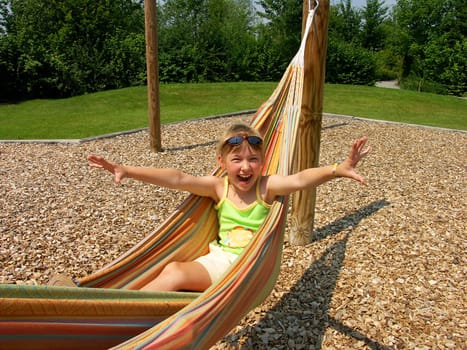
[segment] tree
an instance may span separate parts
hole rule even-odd
[[[428,91],[461,95],[466,93],[467,89],[466,83],[467,79],[466,67],[467,45],[466,39],[467,27],[467,9],[463,0],[399,0],[395,8],[395,17],[397,24],[401,29],[401,44],[403,60],[403,80],[405,88],[413,88],[423,91]]]
[[[249,78],[248,67],[254,46],[254,34],[252,28],[253,11],[249,0],[168,0],[161,6],[160,25],[160,49],[161,81],[195,82],[210,81],[225,81]]]
[[[141,83],[144,78],[144,16],[141,1],[123,0],[70,0],[66,1],[50,0],[12,0],[3,2],[10,11],[5,21],[5,35],[1,36],[0,57],[5,57],[5,52],[10,52],[13,57],[10,62],[14,62],[13,70],[9,72],[10,76],[14,73],[14,89],[20,98],[31,97],[65,97],[112,88],[116,88]]]
[[[344,0],[339,3],[331,7],[331,13],[329,27],[329,39],[326,72],[326,81],[330,83],[369,85],[374,84],[376,75],[376,61],[373,53],[362,46],[362,14],[361,10],[353,8],[350,0]]]
[[[378,51],[383,48],[385,40],[385,34],[383,24],[386,18],[388,8],[384,6],[383,2],[379,0],[367,0],[366,5],[363,10],[362,14],[363,24],[361,35],[361,43],[364,48],[374,51]]]
[[[5,35],[6,31],[7,21],[10,16],[9,4],[9,0],[0,0],[0,35]]]
[[[359,45],[361,41],[361,37],[362,15],[360,10],[352,7],[351,0],[342,0],[337,4],[331,7],[331,11],[329,32],[329,36],[336,40],[343,41],[355,45]]]
[[[350,43],[330,37],[329,39],[327,65],[326,68],[326,81],[329,83],[349,84],[358,85],[372,85],[375,83],[376,73],[376,63],[374,54],[358,45]]]
[[[259,42],[260,40],[260,48],[272,62],[276,62],[273,68],[276,72],[273,79],[278,79],[298,49],[301,41],[303,0],[262,0],[258,1],[263,10],[260,15],[264,20],[261,28]]]

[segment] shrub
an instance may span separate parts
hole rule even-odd
[[[376,80],[376,60],[373,53],[365,49],[348,43],[330,38],[328,48],[326,71],[326,82],[333,83],[363,85],[373,85]]]

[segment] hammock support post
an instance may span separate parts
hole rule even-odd
[[[319,163],[320,142],[323,106],[323,97],[328,34],[327,36],[329,17],[329,0],[321,0],[317,9],[313,26],[306,42],[304,58],[304,70],[302,102],[299,121],[299,126],[293,172],[297,172],[310,167],[317,167]],[[291,244],[302,245],[309,243],[313,229],[316,198],[316,189],[297,192],[292,195],[291,222],[289,240]],[[314,6],[313,1],[303,0],[303,19],[302,34],[305,29],[306,20],[310,6]]]
[[[158,58],[157,22],[156,17],[156,2],[152,0],[144,0],[145,24],[146,52],[147,76],[148,102],[149,134],[150,132],[150,149],[155,152],[162,151],[161,140],[160,113],[159,92]]]

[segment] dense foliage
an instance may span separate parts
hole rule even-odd
[[[395,23],[401,31],[394,49],[398,49],[403,61],[403,76],[407,85],[411,85],[419,90],[460,95],[467,93],[466,83],[467,79],[467,8],[465,0],[426,0],[422,1],[408,0],[399,0],[395,9]]]
[[[146,83],[146,75],[143,0],[0,0],[0,100],[12,100],[47,97],[58,98]],[[353,7],[350,0],[343,0],[331,7],[328,37],[328,51],[326,77],[327,82],[371,85],[379,79],[399,79],[406,88],[460,95],[466,94],[466,69],[467,45],[466,41],[467,9],[462,0],[398,0],[392,11],[383,5],[383,0],[368,0],[362,9]],[[301,36],[303,0],[166,0],[157,2],[160,82],[266,81],[278,79],[298,48]]]
[[[26,98],[31,97],[63,97],[101,90],[145,83],[144,65],[145,61],[144,23],[144,12],[141,4],[133,1],[121,0],[70,0],[66,1],[52,0],[13,0],[1,2],[4,34],[0,42],[0,56],[1,92],[2,96]]]
[[[254,25],[253,9],[249,0],[168,0],[160,7],[159,24],[160,79],[163,82],[204,82],[250,80],[256,80],[261,78],[254,75],[254,71],[250,65],[256,61],[256,50],[254,36]]]

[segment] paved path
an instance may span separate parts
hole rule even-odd
[[[375,86],[378,87],[388,88],[399,89],[400,87],[398,83],[398,80],[393,80],[389,81],[380,81],[375,83]]]

